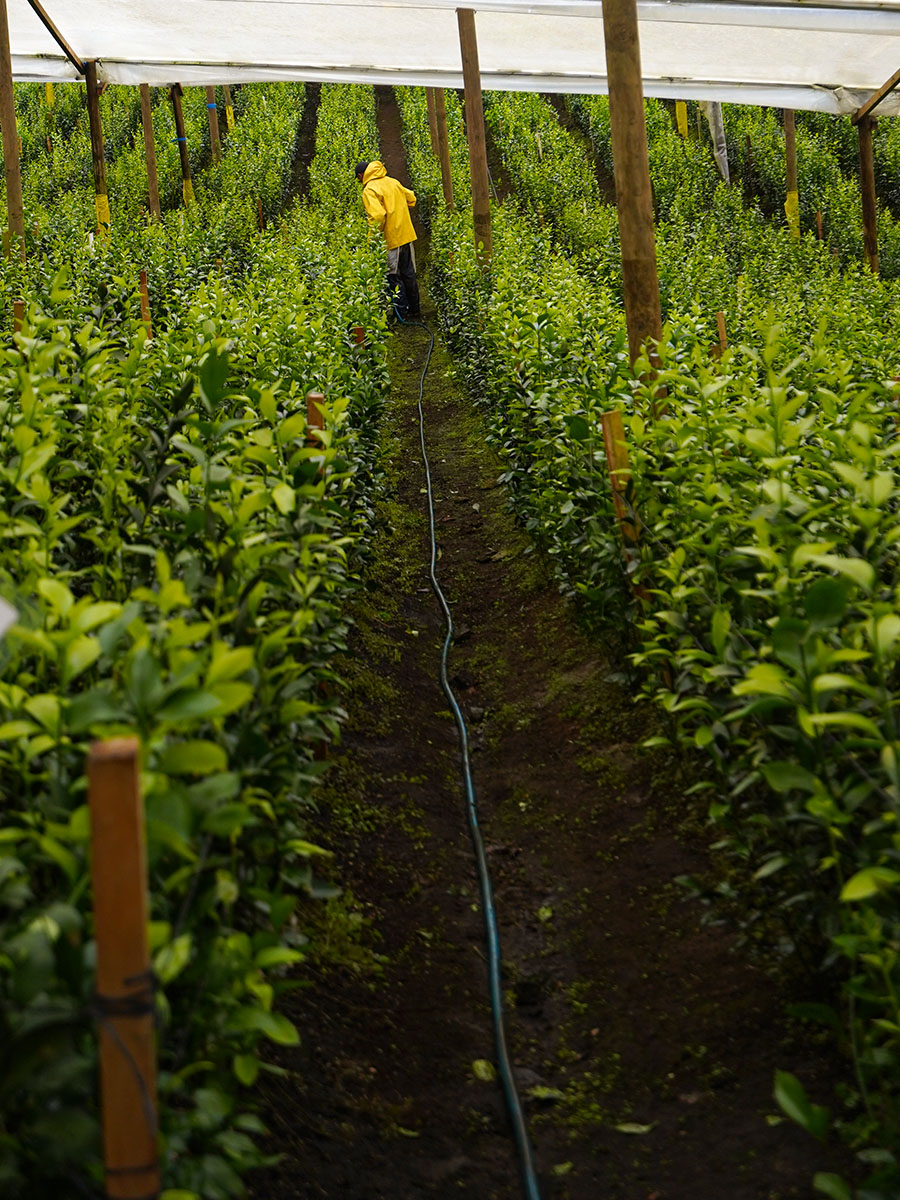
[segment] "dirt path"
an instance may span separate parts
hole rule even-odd
[[[461,631],[450,669],[472,730],[476,780],[495,883],[505,963],[510,1038],[547,1198],[580,1200],[808,1200],[813,1170],[826,1168],[822,1149],[790,1126],[767,1124],[775,1065],[800,1073],[818,1100],[828,1084],[826,1069],[779,1020],[785,998],[767,978],[741,961],[722,929],[702,925],[699,907],[682,899],[673,877],[705,869],[704,835],[692,825],[673,762],[639,748],[650,727],[618,684],[611,682],[601,647],[587,638],[509,510],[483,424],[451,377],[452,364],[439,340],[425,394],[441,553],[439,570]],[[472,1062],[492,1059],[481,915],[465,821],[455,729],[437,680],[442,628],[426,574],[427,551],[415,403],[425,339],[421,330],[400,329],[391,345],[392,396],[385,418],[386,496],[379,508],[350,652],[343,663],[349,714],[342,754],[334,765],[315,836],[336,852],[343,897],[304,911],[320,951],[285,1005],[304,1035],[301,1048],[279,1052],[265,1114],[282,1162],[256,1179],[256,1199],[401,1200],[424,1196],[517,1200],[521,1192],[499,1088],[476,1077]],[[382,157],[403,178],[397,108],[381,104]],[[423,288],[424,319],[434,328],[437,317]]]

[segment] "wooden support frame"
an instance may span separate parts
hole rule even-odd
[[[226,120],[226,128],[229,132],[233,129],[235,124],[231,91],[230,86],[224,83],[223,88],[223,94],[225,102]]]
[[[432,153],[436,158],[439,156],[435,96],[436,89],[431,87],[426,87],[426,101]]]
[[[785,142],[786,194],[784,209],[789,231],[792,237],[799,238],[800,234],[796,147],[795,115],[793,110],[783,109],[783,123]]]
[[[176,129],[176,135],[180,158],[183,182],[182,187],[183,198],[186,207],[193,202],[194,196],[189,156],[186,138],[181,97],[183,90],[181,83],[176,83],[171,86],[170,93]]]
[[[859,166],[865,258],[872,273],[879,273],[879,262],[877,232],[877,208],[876,204],[872,134],[875,124],[875,118],[867,115],[857,123],[859,150]]]
[[[21,260],[25,262],[25,229],[19,154],[19,141],[17,131],[7,7],[6,0],[0,0],[0,130],[2,134],[2,142],[7,200],[8,223],[11,243],[14,238],[17,244],[16,251]]]
[[[92,877],[97,954],[96,1005],[100,1029],[100,1064],[103,1138],[108,1200],[130,1200],[157,1195],[161,1186],[157,1155],[156,1064],[153,993],[147,932],[148,920],[147,872],[143,804],[139,787],[139,746],[136,738],[122,738],[93,744],[88,759],[89,806],[91,817]]]
[[[152,115],[150,88],[148,84],[140,84],[141,113],[145,152],[145,158],[148,188],[148,198],[149,208],[152,218],[158,221],[162,218],[159,196],[157,164]]]
[[[483,267],[491,262],[492,255],[492,238],[489,182],[479,60],[478,55],[475,15],[471,9],[459,8],[457,12],[464,85],[466,129],[468,143],[473,205],[473,218],[476,252]]]
[[[435,89],[435,105],[436,123],[443,194],[446,208],[450,212],[454,212],[454,196],[449,147],[449,139],[447,127],[445,93],[443,88]]]
[[[868,117],[875,107],[900,84],[900,69],[898,69],[857,111],[850,120],[857,126],[864,118]]]
[[[99,91],[97,77],[96,61],[92,60],[84,64],[87,95],[93,170],[97,227],[98,235],[108,235],[111,224],[111,216],[107,188],[103,133],[99,102]]]
[[[221,144],[219,131],[218,112],[216,100],[216,87],[208,84],[205,89],[210,136],[212,161],[215,165],[220,162],[222,157]]]
[[[44,9],[39,0],[28,0],[29,5],[68,59],[80,74],[84,75],[86,63],[80,60]]]
[[[659,340],[661,336],[661,319],[652,196],[644,108],[636,0],[604,0],[603,21],[609,91],[611,135],[623,271],[624,298],[630,358],[633,364],[647,339]]]
[[[632,476],[625,437],[622,413],[618,408],[601,414],[601,424],[605,450],[609,469],[613,501],[624,545],[634,545],[639,539],[639,524],[630,511],[626,501],[627,488]]]

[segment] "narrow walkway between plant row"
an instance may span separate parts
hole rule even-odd
[[[780,1200],[807,1197],[824,1152],[792,1126],[767,1124],[775,1065],[828,1085],[805,1034],[795,1042],[779,1017],[787,999],[766,976],[746,964],[723,929],[702,925],[700,907],[684,899],[673,878],[707,869],[704,840],[671,758],[639,749],[651,717],[637,710],[549,577],[547,566],[511,516],[481,420],[452,378],[452,364],[439,338],[424,397],[441,547],[439,570],[460,630],[450,669],[473,733],[476,780],[495,883],[505,961],[511,1044],[548,1200]],[[299,974],[300,988],[284,1003],[304,1036],[300,1048],[280,1051],[264,1114],[282,1161],[256,1179],[256,1200],[327,1197],[331,1200],[409,1200],[422,1196],[515,1200],[521,1195],[501,1094],[486,1065],[492,1058],[481,916],[466,826],[455,729],[437,681],[442,625],[427,579],[427,536],[415,404],[425,338],[420,330],[400,329],[391,344],[393,395],[385,419],[387,494],[379,508],[350,651],[342,665],[350,716],[323,800],[318,840],[336,851],[343,897],[305,912],[326,952]],[[389,171],[405,179],[396,105],[381,96],[382,153]],[[435,329],[438,318],[423,292],[425,319]]]

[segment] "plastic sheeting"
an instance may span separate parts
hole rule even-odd
[[[99,79],[115,83],[198,84],[268,80],[325,80],[462,87],[455,0],[333,0],[326,4],[295,0],[43,0],[45,9],[80,60],[97,59]],[[649,96],[727,101],[852,114],[900,65],[900,0],[763,3],[757,0],[638,0],[644,91]],[[548,0],[530,5],[514,0],[482,0],[475,4],[482,82],[486,89],[597,93],[607,91],[601,5],[593,0]],[[14,75],[18,80],[77,79],[78,74],[25,0],[7,0]],[[900,113],[900,98],[893,93],[877,109],[881,115]]]

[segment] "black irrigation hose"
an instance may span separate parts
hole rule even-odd
[[[495,1045],[499,1071],[518,1154],[526,1200],[541,1200],[538,1180],[524,1112],[514,1079],[512,1065],[507,1048],[504,1022],[500,943],[491,876],[479,823],[477,801],[472,777],[468,732],[464,717],[448,677],[448,657],[454,634],[452,612],[436,575],[437,548],[432,480],[426,447],[423,400],[425,379],[434,347],[434,334],[424,323],[404,320],[397,314],[403,324],[422,328],[431,339],[419,383],[418,410],[421,454],[425,471],[430,537],[430,582],[445,617],[446,633],[441,657],[440,682],[454,715],[459,734],[469,827],[476,858],[487,940],[490,995]]]

